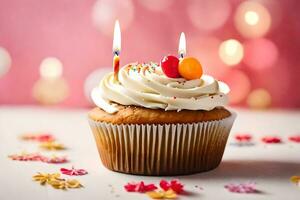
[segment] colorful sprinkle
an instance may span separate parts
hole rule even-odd
[[[224,186],[229,192],[238,193],[256,193],[260,192],[256,189],[256,184],[254,183],[248,182],[250,183],[231,183]]]
[[[127,192],[138,192],[143,193],[156,190],[158,188],[153,184],[146,184],[142,181],[138,183],[127,183],[124,187]]]

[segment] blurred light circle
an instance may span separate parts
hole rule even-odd
[[[259,15],[254,11],[247,11],[245,14],[245,19],[246,23],[248,23],[250,25],[256,25],[258,23],[259,19]]]
[[[115,21],[118,19],[120,20],[121,28],[125,29],[129,26],[132,21],[134,17],[134,6],[131,0],[97,0],[94,5],[93,7],[92,14],[92,19],[96,27],[103,33],[109,36],[113,36],[113,30]]]
[[[245,63],[252,68],[256,70],[259,70],[271,67],[275,64],[278,59],[278,55],[279,55],[277,46],[270,40],[269,40],[265,38],[261,38],[257,39],[254,39],[249,41],[244,44],[245,51],[245,55],[244,62]]]
[[[250,38],[260,37],[266,34],[270,28],[271,24],[271,17],[269,11],[261,4],[257,2],[253,1],[246,1],[242,3],[241,3],[237,9],[234,19],[237,30],[244,36]]]
[[[0,77],[1,77],[7,73],[8,72],[11,65],[11,57],[7,50],[5,48],[1,47],[0,48]]]
[[[98,69],[94,71],[90,74],[88,76],[85,81],[84,85],[84,89],[85,97],[92,103],[90,95],[93,88],[97,87],[104,76],[106,74],[113,71],[111,67],[104,67],[99,69]]]
[[[234,69],[227,73],[227,74],[223,79],[229,86],[231,90],[229,94],[229,99],[230,103],[234,104],[241,103],[247,96],[251,89],[251,83],[247,75],[242,71],[235,69]]]
[[[218,55],[218,50],[221,42],[218,38],[210,36],[208,37],[191,38],[191,41],[188,50],[188,54],[197,57],[201,63],[203,67],[204,73],[207,74],[213,75],[214,77],[219,78],[223,76],[229,70],[221,60],[219,56]]]
[[[223,26],[226,22],[230,15],[231,11],[231,5],[229,1],[227,0],[191,0],[187,7],[188,11],[188,15],[191,21],[195,26],[201,30],[208,31],[212,31],[217,29]]]
[[[230,65],[235,65],[239,63],[243,58],[244,54],[244,50],[242,44],[238,41],[234,39],[230,39],[221,43],[219,49],[219,55],[222,61],[226,64],[232,66]]]
[[[61,76],[62,75],[63,67],[62,63],[61,62],[58,58],[52,57],[46,57],[42,62],[40,66],[40,73],[41,77],[46,78],[57,78]]]
[[[175,2],[175,0],[139,0],[140,3],[146,8],[153,11],[163,11],[168,8],[168,7],[172,5],[171,4]]]
[[[257,109],[264,109],[270,107],[272,100],[272,98],[270,94],[267,90],[260,88],[261,89],[256,89],[252,91],[249,95],[247,99],[247,103],[250,108]]]
[[[49,79],[45,79],[41,78],[34,84],[33,91],[33,97],[40,103],[46,105],[52,105],[57,104],[61,102],[66,99],[69,94],[69,88],[67,83],[63,78]]]

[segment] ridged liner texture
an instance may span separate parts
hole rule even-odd
[[[163,125],[149,124],[142,125],[128,124],[117,125],[103,122],[96,122],[90,119],[89,122],[95,138],[100,157],[104,166],[111,170],[124,173],[142,175],[162,176],[163,175],[183,175],[197,173],[207,171],[215,168],[220,164],[231,128],[236,116],[233,112],[231,116],[220,120],[195,123],[191,124],[167,124]]]

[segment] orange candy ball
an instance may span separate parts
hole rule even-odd
[[[179,74],[184,78],[188,80],[199,79],[202,75],[203,73],[202,66],[199,61],[195,58],[191,57],[186,57],[182,59],[181,59],[179,63]]]

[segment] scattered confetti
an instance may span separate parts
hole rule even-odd
[[[234,135],[236,136],[234,137],[236,141],[241,142],[250,142],[252,140],[252,136],[249,134],[236,134],[238,135]]]
[[[21,139],[24,140],[31,140],[41,142],[48,142],[55,141],[55,139],[53,135],[46,133],[43,133],[39,134],[25,134],[21,135]]]
[[[177,196],[175,192],[171,189],[170,190],[164,191],[154,191],[145,193],[151,198],[154,199],[175,199]]]
[[[300,135],[296,135],[294,136],[290,136],[288,139],[293,142],[300,143]]]
[[[172,190],[178,194],[182,193],[184,191],[183,187],[184,189],[184,185],[179,182],[180,181],[173,179],[175,180],[170,180],[172,181],[168,182],[165,180],[161,180],[159,185],[160,185],[161,188],[165,191],[167,191],[171,189]]]
[[[153,184],[144,184],[144,182],[142,181],[138,183],[127,183],[124,187],[127,192],[138,192],[143,193],[156,190],[158,188]]]
[[[272,136],[265,136],[267,137],[263,137],[262,140],[265,144],[266,143],[270,144],[271,143],[276,144],[277,142],[277,144],[282,142],[281,138]]]
[[[88,172],[86,170],[82,169],[75,169],[73,166],[71,169],[61,168],[60,170],[62,174],[64,174],[72,176],[77,176],[86,175]]]
[[[256,184],[251,182],[247,183],[231,183],[224,186],[229,192],[238,193],[258,193],[258,190],[256,188]]]
[[[50,174],[48,173],[39,173],[33,176],[33,180],[36,181],[40,182],[41,185],[49,184],[50,185],[54,188],[57,189],[61,189],[66,190],[67,188],[71,189],[72,188],[78,188],[83,187],[79,181],[74,179],[68,180],[70,179],[65,179],[61,178],[59,173]]]
[[[295,183],[296,185],[300,187],[300,176],[293,176],[290,178],[291,182]]]
[[[68,162],[68,159],[64,156],[59,157],[54,155],[50,157],[44,156],[38,153],[26,153],[24,152],[20,154],[15,154],[7,156],[13,160],[18,161],[38,161],[48,163],[58,164],[59,163],[64,163]]]
[[[64,145],[63,144],[51,141],[52,142],[44,142],[40,144],[40,147],[47,150],[62,150],[66,149]]]
[[[51,174],[47,173],[38,173],[38,174],[33,176],[33,180],[36,181],[40,182],[41,185],[43,185],[50,182],[50,181],[57,180],[59,179],[60,175],[59,173],[55,173]]]

